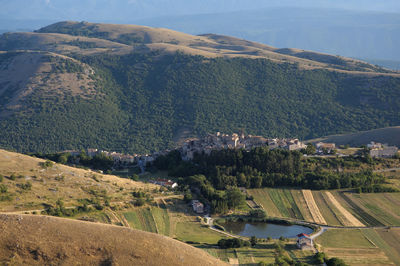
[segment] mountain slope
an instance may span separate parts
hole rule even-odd
[[[124,54],[134,51],[162,51],[166,53],[181,51],[188,54],[212,57],[222,56],[229,57],[237,57],[242,56],[256,58],[265,58],[280,62],[298,63],[302,68],[310,69],[319,68],[326,68],[338,71],[355,70],[373,72],[387,72],[389,71],[358,60],[308,51],[291,49],[280,49],[263,44],[248,41],[232,37],[212,34],[206,34],[195,36],[167,29],[133,25],[104,24],[83,22],[72,22],[68,21],[56,23],[41,29],[33,33],[6,33],[0,40],[0,50],[14,50],[18,49],[31,50],[46,50],[64,54],[77,53],[97,53],[108,52]]]
[[[174,146],[175,137],[184,130],[188,135],[201,135],[215,131],[230,132],[244,129],[247,133],[275,137],[288,137],[313,138],[325,135],[399,125],[400,91],[399,73],[388,71],[360,61],[294,49],[280,49],[231,37],[210,34],[194,36],[165,29],[155,29],[147,27],[68,22],[61,22],[42,29],[35,33],[13,33],[0,36],[0,48],[7,50],[0,54],[0,69],[3,74],[0,80],[0,146],[21,151],[49,152],[92,147],[133,153],[153,151]],[[17,62],[24,62],[33,72],[22,71]],[[40,62],[28,58],[43,58]],[[14,81],[10,81],[11,76],[19,77]]]
[[[308,141],[311,142],[318,142],[320,141],[337,143],[335,144],[339,145],[344,145],[348,144],[354,146],[358,146],[365,145],[371,141],[378,142],[385,144],[394,145],[400,148],[400,127],[399,126],[395,127],[391,127],[371,130],[347,134],[333,135],[315,139]]]
[[[83,265],[227,265],[203,251],[167,237],[156,234],[115,226],[44,216],[18,215],[10,215],[0,214],[0,263],[16,265],[74,265],[78,264]]]

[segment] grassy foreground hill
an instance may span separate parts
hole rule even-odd
[[[90,205],[104,205],[106,200],[112,205],[122,205],[130,203],[133,199],[131,192],[139,190],[148,191],[160,188],[156,185],[143,183],[121,178],[116,176],[100,174],[92,171],[70,167],[65,165],[59,164],[46,165],[46,161],[28,156],[3,150],[0,150],[0,170],[1,180],[0,185],[6,189],[0,192],[0,212],[21,212],[34,210],[38,213],[50,206],[55,206],[57,201],[61,198],[66,208],[73,208],[84,205],[85,202]]]
[[[151,233],[115,226],[44,216],[20,215],[10,215],[0,214],[0,263],[9,263],[13,265],[52,265],[56,264],[67,265],[186,265],[227,265],[203,251],[167,237]]]
[[[302,138],[313,138],[326,135],[399,125],[400,91],[400,74],[357,60],[294,49],[280,49],[230,37],[210,34],[194,36],[169,30],[139,26],[68,22],[52,24],[33,33],[10,33],[1,35],[0,42],[0,89],[0,146],[25,152],[45,152],[92,147],[133,153],[151,151],[172,147],[183,131],[193,135],[201,135],[216,131],[231,132],[243,129],[248,133],[273,137],[296,136]]]

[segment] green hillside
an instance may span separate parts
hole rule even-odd
[[[308,139],[326,135],[372,129],[400,124],[400,78],[395,74],[365,73],[327,70],[323,68],[306,70],[298,63],[283,63],[264,58],[234,57],[207,57],[179,52],[179,48],[169,53],[155,51],[122,53],[102,52],[90,53],[70,52],[61,60],[57,54],[50,53],[41,59],[41,64],[49,64],[53,67],[42,72],[42,83],[26,85],[12,81],[3,82],[0,74],[0,147],[25,152],[45,152],[92,147],[133,153],[157,150],[174,146],[173,138],[183,130],[189,130],[192,135],[202,135],[214,131],[231,132],[243,129],[248,133],[274,137],[296,137]],[[17,59],[36,52],[30,51],[8,52],[0,54],[0,65],[4,70]],[[66,89],[69,81],[63,76],[71,75],[78,80],[85,79],[91,90],[87,91],[85,85],[77,85],[80,90]],[[50,90],[46,85],[49,81],[58,80]]]

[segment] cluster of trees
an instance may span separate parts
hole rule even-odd
[[[321,265],[325,263],[328,266],[346,266],[347,264],[341,259],[335,257],[329,258],[328,258],[326,254],[322,252],[319,252],[314,255],[314,261],[319,264],[321,264]]]
[[[375,77],[357,76],[321,70],[305,71],[292,64],[277,64],[269,60],[242,58],[216,58],[204,60],[202,56],[191,56],[180,53],[161,56],[158,52],[126,55],[72,55],[75,59],[87,64],[95,70],[94,80],[96,93],[84,97],[67,93],[48,97],[48,91],[39,88],[23,100],[21,110],[0,120],[0,146],[24,152],[55,152],[60,150],[96,147],[128,153],[141,153],[174,147],[173,139],[178,129],[187,128],[195,135],[204,135],[210,132],[234,132],[241,128],[254,135],[298,137],[302,139],[343,132],[356,131],[399,124],[399,89],[400,79],[391,77]],[[110,38],[89,27],[52,29],[68,34]],[[79,71],[79,64],[71,65],[61,61],[61,71]],[[136,42],[135,36],[123,36],[126,42]],[[14,55],[0,56],[0,61],[5,60]],[[360,103],[360,96],[370,100]],[[6,106],[12,95],[0,106]]]
[[[210,206],[212,211],[216,213],[225,213],[232,209],[238,208],[246,204],[245,201],[245,195],[236,187],[228,187],[224,190],[219,190],[215,189],[208,179],[203,175],[194,175],[178,181],[181,185],[188,185],[199,197],[202,202]]]
[[[218,241],[218,245],[219,247],[224,249],[233,248],[238,248],[246,246],[250,246],[252,244],[248,241],[246,241],[239,238],[232,238],[228,239],[221,239]]]
[[[320,168],[315,169],[307,160],[303,160],[301,152],[278,149],[270,150],[267,147],[260,147],[247,151],[240,149],[233,149],[213,150],[209,155],[205,154],[196,154],[193,160],[188,162],[180,160],[179,151],[174,151],[164,156],[157,158],[154,164],[157,168],[164,170],[169,170],[169,174],[173,176],[179,176],[204,175],[215,190],[224,190],[230,187],[239,187],[254,188],[283,186],[300,187],[314,189],[365,188],[373,188],[377,192],[385,180],[384,176],[373,173],[371,170],[364,170],[357,172],[352,172],[346,173],[327,170]],[[353,160],[362,160],[362,158]]]
[[[94,169],[102,170],[104,171],[111,170],[114,164],[114,161],[112,157],[107,155],[103,153],[99,153],[92,157],[88,156],[83,149],[80,154],[76,156],[73,156],[69,153],[53,153],[49,154],[35,153],[30,153],[30,155],[40,158],[48,159],[48,161],[44,162],[43,165],[44,168],[51,167],[53,161],[64,164],[77,164]]]
[[[58,199],[55,206],[48,206],[48,208],[43,211],[42,210],[42,214],[45,214],[53,216],[64,217],[70,217],[76,215],[80,213],[84,213],[94,210],[85,203],[81,206],[80,206],[73,208],[67,208],[64,206],[64,202],[60,199]]]

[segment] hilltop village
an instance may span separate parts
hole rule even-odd
[[[190,138],[185,140],[182,145],[175,148],[180,152],[183,160],[187,161],[193,159],[196,153],[200,153],[210,154],[212,150],[229,149],[241,149],[250,150],[257,147],[263,147],[267,146],[270,149],[286,149],[291,151],[298,150],[302,150],[307,148],[307,144],[296,138],[266,138],[261,136],[257,136],[233,133],[234,134],[225,134],[218,132],[214,134],[209,134],[202,138]],[[142,169],[149,163],[151,163],[159,156],[168,154],[171,150],[158,151],[151,154],[125,154],[95,149],[86,149],[84,152],[90,157],[100,154],[110,157],[114,160],[114,166],[119,167],[128,167],[131,165],[139,165]],[[370,156],[374,158],[391,157],[398,153],[398,148],[395,146],[389,146],[386,144],[372,142],[366,145]],[[335,143],[329,143],[320,142],[313,144],[315,151],[314,156],[323,155],[335,154],[337,147]],[[79,156],[83,151],[76,150],[66,150],[61,152],[70,154],[72,156]],[[346,156],[341,154],[339,156]]]

